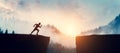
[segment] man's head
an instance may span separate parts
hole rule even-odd
[[[37,23],[40,25],[41,23],[42,22]]]

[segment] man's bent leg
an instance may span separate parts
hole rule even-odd
[[[39,29],[35,29],[37,30],[37,34],[35,35],[38,35],[39,31]]]

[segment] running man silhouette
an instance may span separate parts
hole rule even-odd
[[[37,29],[42,27],[41,23],[37,23],[39,24],[34,24],[33,28],[34,27],[35,27],[31,33],[31,34],[35,31],[37,31],[37,35],[36,33],[37,36],[39,32],[39,29]]]

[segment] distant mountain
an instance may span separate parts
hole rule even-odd
[[[98,27],[98,28],[84,32],[81,33],[84,34],[120,34],[120,16],[119,14],[116,18],[107,25]]]
[[[48,25],[45,26],[53,31],[50,32],[57,34],[60,34],[61,33],[55,26],[51,25],[48,24]]]

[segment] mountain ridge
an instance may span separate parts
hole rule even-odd
[[[82,34],[90,34],[88,35],[95,34],[120,34],[120,29],[119,31],[120,27],[120,14],[117,16],[116,16],[114,20],[113,20],[109,23],[107,25],[101,26],[97,28],[90,30],[89,30],[85,32],[80,33]]]

